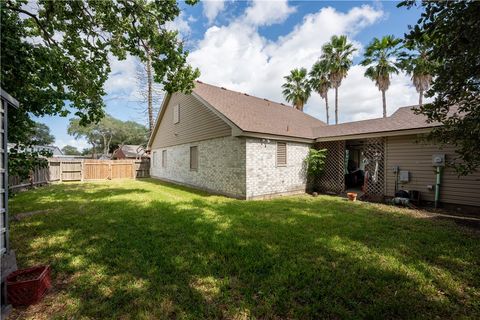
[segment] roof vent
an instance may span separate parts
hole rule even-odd
[[[249,94],[245,93],[244,94],[245,96],[249,96]]]
[[[199,83],[203,83],[203,82],[199,80],[195,80]]]
[[[268,99],[264,98],[265,101],[270,101]]]
[[[221,89],[226,90],[228,90],[224,87],[221,87]]]

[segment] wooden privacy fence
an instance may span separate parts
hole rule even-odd
[[[12,189],[52,182],[73,181],[95,180],[126,179],[131,179],[149,177],[149,159],[137,160],[105,160],[83,159],[72,159],[50,158],[48,167],[44,168],[36,168],[33,173],[31,178],[23,181],[18,177],[10,177],[8,186]]]
[[[12,176],[10,175],[8,180],[8,185],[10,189],[14,189],[19,188],[26,187],[34,185],[45,184],[49,182],[49,170],[48,166],[43,168],[36,168],[30,178],[22,180],[19,176]]]
[[[149,159],[139,160],[100,160],[90,159],[68,160],[51,158],[53,159],[49,159],[50,175],[50,181],[71,181],[94,180],[105,180],[125,178],[131,178],[132,179],[144,177],[149,177]]]

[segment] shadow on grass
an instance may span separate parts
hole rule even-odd
[[[369,205],[348,203],[332,197],[309,198],[295,197],[264,201],[241,201],[217,197],[209,197],[188,188],[147,180],[124,187],[81,184],[26,194],[23,198],[46,205],[63,207],[63,211],[26,219],[12,224],[12,239],[21,264],[51,263],[57,279],[70,279],[52,303],[65,304],[52,316],[103,318],[303,318],[454,318],[465,316],[474,318],[479,316],[480,274],[478,237],[463,233],[451,223],[432,221],[380,210]]]

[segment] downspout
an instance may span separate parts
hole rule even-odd
[[[439,204],[440,193],[441,175],[442,171],[440,166],[436,166],[436,177],[435,196],[435,208],[438,208]]]

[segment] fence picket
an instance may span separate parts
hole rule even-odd
[[[48,167],[44,168],[36,168],[32,174],[30,179],[22,180],[17,176],[9,176],[9,188],[13,189],[42,184],[46,184],[50,182],[101,180],[120,179],[132,179],[149,177],[149,159],[135,160],[100,160],[90,159],[68,160],[57,158],[50,158]]]

